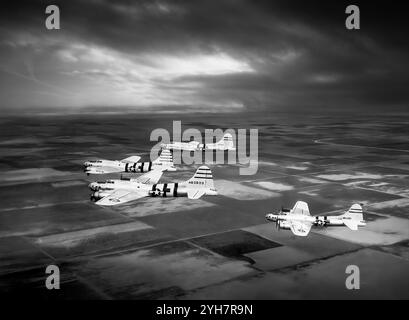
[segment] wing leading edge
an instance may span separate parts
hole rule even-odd
[[[121,160],[121,162],[126,163],[134,163],[138,162],[141,158],[140,156],[132,156],[128,157],[124,159]]]
[[[104,206],[112,206],[122,204],[127,202],[136,200],[142,198],[146,196],[144,193],[137,191],[121,190],[117,190],[112,193],[108,195],[96,202],[96,204]]]
[[[146,184],[157,184],[160,179],[163,173],[163,169],[155,169],[140,176],[131,180],[131,181]]]

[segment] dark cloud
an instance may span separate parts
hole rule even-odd
[[[397,1],[390,5],[373,1],[353,1],[361,9],[361,31],[350,31],[345,28],[345,8],[351,1],[245,1],[241,0],[203,1],[78,1],[52,1],[61,8],[61,31],[49,31],[44,28],[45,8],[49,1],[3,1],[0,16],[0,55],[3,62],[0,67],[0,92],[8,97],[2,101],[2,107],[26,107],[44,105],[71,106],[99,105],[111,89],[112,105],[133,105],[134,101],[127,102],[128,98],[139,94],[143,105],[168,103],[174,107],[178,105],[242,105],[246,110],[304,108],[325,110],[344,109],[372,110],[379,111],[395,109],[405,110],[409,100],[409,91],[405,88],[409,78],[408,21],[403,3]],[[176,70],[172,69],[173,62],[188,61],[193,56],[191,63]],[[205,57],[224,59],[206,62]],[[25,94],[17,96],[23,90]],[[197,61],[198,66],[192,66]]]

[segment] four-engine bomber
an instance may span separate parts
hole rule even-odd
[[[322,227],[331,226],[345,226],[352,230],[358,230],[358,227],[367,225],[363,218],[363,213],[361,205],[357,204],[352,205],[350,209],[341,215],[335,216],[311,216],[307,203],[302,201],[297,201],[293,209],[283,209],[276,214],[270,213],[266,214],[266,219],[275,223],[278,229],[288,229],[298,236],[308,236],[312,226],[318,226]]]
[[[162,170],[154,170],[134,179],[120,180],[109,180],[102,182],[93,182],[88,186],[93,192],[91,195],[91,200],[96,201],[97,205],[111,206],[124,203],[146,197],[187,197],[190,199],[198,199],[204,195],[218,195],[214,185],[212,173],[210,169],[206,166],[200,166],[197,170],[193,177],[185,182],[175,183],[169,183],[157,184],[163,172]]]

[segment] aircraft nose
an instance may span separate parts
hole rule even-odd
[[[97,190],[99,186],[98,183],[94,182],[91,183],[87,186],[92,190]]]
[[[269,213],[267,214],[266,214],[265,218],[268,220],[272,220],[273,221],[274,219],[274,215],[270,213]]]

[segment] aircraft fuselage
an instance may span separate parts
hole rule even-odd
[[[122,189],[146,193],[146,197],[185,197],[188,195],[188,191],[197,188],[201,188],[200,186],[190,183],[191,181],[176,183],[164,183],[149,185],[129,180],[109,180],[105,182],[94,182],[89,185],[89,188],[94,191],[91,197],[94,200],[102,198],[108,195],[117,189]],[[206,188],[205,195],[217,195],[217,191],[210,188]]]
[[[176,171],[176,168],[172,165],[168,165],[164,163],[158,162],[159,163],[153,162],[143,162],[129,163],[125,163],[118,161],[105,161],[103,165],[97,165],[87,166],[84,171],[88,174],[102,174],[116,172],[137,173],[141,173],[148,172],[154,169],[162,167],[169,171]],[[103,169],[106,167],[110,169],[107,170]]]
[[[223,143],[215,143],[203,144],[198,142],[192,141],[194,142],[175,142],[168,144],[163,144],[162,147],[165,148],[172,150],[196,151],[213,150],[235,150],[235,148],[230,148],[226,147]]]

